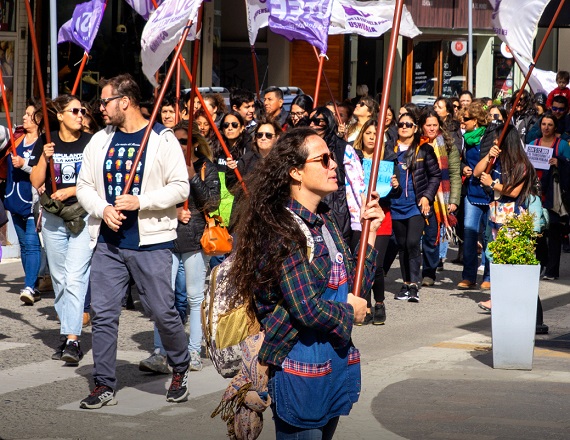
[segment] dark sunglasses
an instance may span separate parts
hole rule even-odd
[[[188,139],[186,138],[180,138],[182,139],[178,139],[179,144],[183,146],[186,146],[188,142]]]
[[[316,157],[309,159],[307,159],[305,163],[316,162],[321,162],[324,168],[329,168],[331,160],[333,161],[335,160],[334,155],[332,152],[328,152],[330,153],[325,153]]]
[[[240,125],[239,122],[224,122],[222,125],[223,128],[226,129],[230,127],[230,125],[235,129],[237,129],[239,126]]]
[[[257,139],[261,139],[265,136],[267,139],[272,140],[275,135],[274,133],[264,132],[258,132],[254,135]]]
[[[560,107],[556,107],[552,106],[551,109],[552,112],[563,112],[567,109]]]
[[[63,112],[71,112],[73,115],[78,116],[80,113],[82,116],[86,115],[87,111],[86,108],[71,108],[69,109],[63,110]]]
[[[453,104],[453,108],[455,109],[459,109],[461,107],[459,105]]]
[[[476,119],[476,117],[463,117],[463,122],[471,121]]]
[[[326,120],[323,118],[314,117],[310,119],[310,123],[319,126],[326,126],[327,124]]]
[[[356,105],[363,106],[369,107],[367,103],[365,101],[361,101]]]
[[[416,126],[416,124],[411,122],[398,122],[397,126],[399,127],[397,128],[412,128]]]
[[[121,98],[124,96],[122,95],[116,95],[118,96],[114,96],[106,98],[101,98],[99,101],[100,107],[101,105],[104,109],[110,101]]]

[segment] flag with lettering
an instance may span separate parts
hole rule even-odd
[[[137,13],[143,17],[145,21],[148,21],[150,15],[155,9],[154,5],[152,0],[125,0]],[[163,0],[156,0],[157,6],[161,4]]]
[[[550,0],[489,0],[492,7],[492,25],[495,33],[509,48],[522,71],[526,75],[533,60],[533,44],[537,31],[538,22]],[[534,92],[548,92],[556,87],[555,73],[534,69],[529,82]]]
[[[149,19],[142,32],[141,47],[142,68],[145,75],[154,86],[158,86],[154,77],[155,74],[165,61],[179,42],[185,27],[190,18],[194,19],[203,0],[164,0],[154,13],[150,15]]]
[[[102,20],[106,4],[106,0],[91,0],[91,1],[79,4],[75,8],[71,19],[62,25],[58,33],[58,44],[64,42],[72,42],[83,48],[86,52],[90,51]]]
[[[382,2],[374,1],[340,0],[334,0],[333,3],[329,33],[330,35],[341,34],[355,34],[367,37],[378,37],[392,28],[395,10],[395,1],[386,1]],[[410,13],[404,4],[399,33],[405,37],[414,38],[422,33],[416,26]]]
[[[247,22],[250,46],[254,46],[259,29],[268,26],[269,14],[269,8],[267,4],[267,0],[245,0],[246,8]]]
[[[319,49],[321,54],[327,54],[328,34],[332,8],[332,0],[267,0],[269,5],[269,18],[268,23],[270,28],[273,32],[283,36],[289,40],[304,40]]]

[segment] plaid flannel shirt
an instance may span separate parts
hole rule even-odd
[[[309,263],[305,250],[299,250],[284,260],[281,278],[274,288],[255,292],[255,303],[257,316],[265,332],[265,339],[259,354],[259,360],[272,365],[280,366],[298,339],[299,330],[303,327],[312,328],[327,334],[333,347],[340,348],[350,343],[354,315],[352,305],[319,299],[327,288],[331,269],[331,260],[322,233],[322,225],[326,225],[332,236],[338,249],[343,255],[349,279],[349,290],[352,289],[355,266],[355,261],[324,204],[319,205],[318,215],[310,212],[295,200],[291,200],[288,207],[304,220],[314,238],[315,244],[313,261]],[[364,281],[362,287],[361,296],[371,288],[374,276],[377,251],[373,247],[368,245],[366,256]],[[280,306],[276,307],[281,298],[285,299]]]

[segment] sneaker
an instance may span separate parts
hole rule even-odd
[[[408,293],[409,297],[408,302],[418,303],[419,302],[419,298],[418,287],[416,284],[410,284]]]
[[[75,340],[67,340],[62,353],[61,360],[68,363],[73,364],[78,364],[83,357],[83,353],[80,348],[79,341]]]
[[[115,398],[115,392],[111,387],[103,385],[96,385],[96,386],[89,396],[84,399],[80,401],[80,408],[85,409],[98,409],[104,406],[110,406],[115,405],[119,402]]]
[[[201,371],[203,367],[199,352],[195,350],[191,350],[189,353],[190,355],[189,371]]]
[[[141,371],[162,374],[170,374],[171,372],[167,362],[166,356],[159,353],[161,352],[155,351],[151,356],[146,359],[144,359],[139,362],[139,370]]]
[[[395,296],[394,298],[397,300],[402,300],[407,301],[409,298],[408,294],[409,290],[409,285],[405,284],[403,284],[401,289]]]
[[[374,314],[373,325],[383,325],[385,324],[386,316],[385,304],[376,303],[375,307],[374,308]]]
[[[430,287],[434,285],[435,284],[435,280],[433,278],[429,277],[423,277],[422,284],[422,286]]]
[[[443,259],[440,259],[440,260],[436,269],[439,273],[440,272],[444,270],[444,263]]]
[[[62,357],[63,353],[64,350],[66,345],[66,341],[63,341],[63,342],[53,354],[52,353],[51,359],[60,361]]]
[[[540,334],[548,334],[549,330],[549,327],[545,324],[537,324],[535,334],[539,335]]]
[[[175,402],[177,403],[186,401],[188,398],[189,390],[187,386],[189,367],[183,372],[179,373],[177,372],[173,372],[172,382],[167,392],[166,397],[167,402]]]
[[[551,276],[547,275],[544,275],[542,278],[542,280],[546,280],[551,281],[558,279],[558,277]]]
[[[54,291],[53,290],[53,285],[52,281],[51,276],[47,275],[46,276],[40,277],[38,279],[38,286],[37,288],[40,293],[45,293]]]
[[[34,288],[28,287],[23,288],[25,289],[20,290],[20,299],[24,304],[31,305],[40,300],[41,300],[41,297],[39,291],[32,289]]]

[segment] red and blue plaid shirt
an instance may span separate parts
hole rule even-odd
[[[339,251],[343,254],[350,290],[353,284],[355,261],[324,204],[319,205],[317,214],[312,213],[295,200],[291,200],[288,207],[305,221],[314,239],[314,258],[310,264],[305,251],[300,249],[283,262],[282,274],[277,287],[272,289],[255,291],[256,314],[265,332],[265,339],[259,354],[259,360],[272,365],[280,366],[298,339],[299,329],[305,327],[316,329],[327,334],[333,347],[340,348],[350,343],[354,316],[352,306],[346,303],[322,300],[321,296],[327,289],[331,273],[331,258],[322,233],[322,227],[324,223],[332,236]],[[368,245],[365,266],[365,275],[361,293],[362,298],[366,291],[371,289],[374,277],[377,250]],[[282,297],[284,301],[280,307],[275,308]]]

